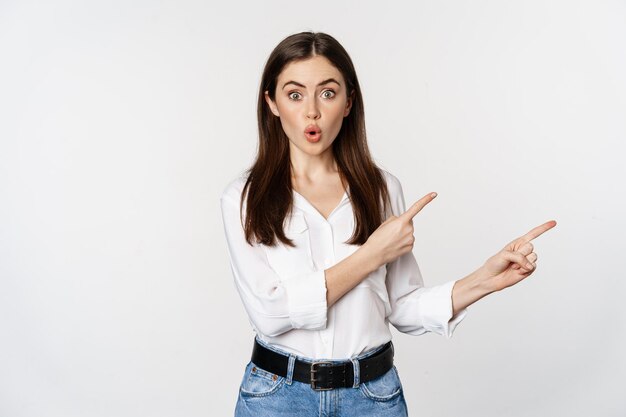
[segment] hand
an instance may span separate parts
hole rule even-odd
[[[488,259],[481,268],[483,273],[482,275],[487,281],[488,286],[494,291],[498,291],[516,284],[530,275],[536,270],[537,255],[534,251],[531,241],[556,225],[556,221],[552,220],[534,228],[524,235],[514,240],[504,247],[500,252]]]
[[[430,193],[423,197],[410,207],[405,212],[398,216],[391,216],[376,229],[369,237],[364,246],[368,247],[373,255],[378,257],[380,265],[391,262],[400,256],[412,250],[415,239],[413,235],[414,231],[412,219],[418,213],[430,202],[436,197],[437,193]]]

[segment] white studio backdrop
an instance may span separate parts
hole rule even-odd
[[[253,335],[231,277],[218,200],[225,185],[251,164],[257,147],[255,99],[263,65],[272,48],[284,37],[303,30],[325,31],[344,44],[355,64],[364,95],[369,144],[377,163],[401,179],[407,205],[431,190],[440,196],[415,218],[415,252],[427,286],[465,277],[512,239],[553,218],[558,225],[535,241],[539,268],[527,281],[477,302],[450,340],[433,334],[415,337],[394,331],[397,364],[411,416],[625,416],[626,326],[622,302],[626,288],[624,272],[626,96],[626,1],[506,1],[318,2],[82,1],[0,1],[0,417],[232,416],[242,372],[251,352]]]

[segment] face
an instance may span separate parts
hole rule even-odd
[[[290,141],[290,152],[302,152],[309,155],[319,155],[330,149],[333,142],[339,133],[344,117],[348,116],[352,102],[346,90],[346,84],[340,71],[326,58],[322,56],[315,56],[309,59],[291,62],[285,67],[278,77],[274,102],[269,96],[269,92],[265,91],[265,99],[273,114],[280,118],[282,127]]]

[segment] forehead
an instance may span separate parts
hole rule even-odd
[[[281,81],[288,81],[292,80],[300,82],[306,85],[310,84],[314,85],[321,81],[325,80],[329,78],[334,78],[343,84],[343,78],[340,71],[325,57],[318,55],[304,60],[292,61],[284,67],[278,78],[279,85]]]

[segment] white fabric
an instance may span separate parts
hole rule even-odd
[[[432,287],[424,287],[422,276],[413,253],[409,252],[376,270],[328,309],[326,301],[325,271],[351,254],[360,246],[346,244],[355,226],[348,190],[326,220],[302,195],[294,191],[294,214],[285,221],[285,234],[297,245],[294,249],[279,242],[278,246],[250,245],[246,242],[240,217],[239,204],[245,180],[243,176],[229,182],[220,199],[226,239],[234,281],[254,332],[267,343],[300,356],[319,359],[345,359],[353,357],[387,342],[392,338],[388,323],[393,325],[401,332],[417,336],[431,331],[450,338],[456,326],[465,317],[467,310],[462,310],[453,319],[451,293],[455,281]],[[391,209],[395,216],[405,212],[405,203],[401,184],[395,176],[381,169],[387,182],[392,204]]]

